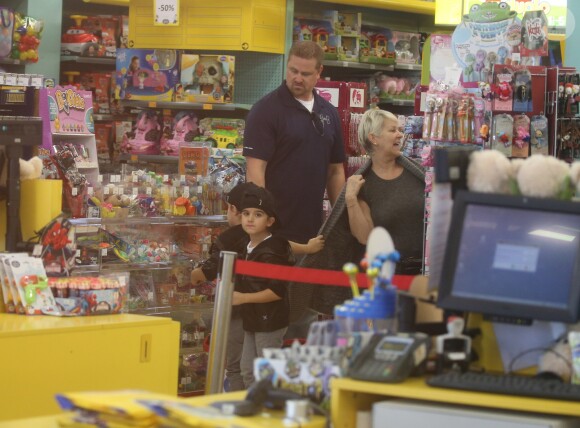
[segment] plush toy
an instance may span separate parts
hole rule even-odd
[[[555,374],[561,378],[565,382],[570,382],[572,375],[572,356],[570,344],[568,342],[568,334],[557,341],[555,345],[554,345],[540,357],[538,364],[538,372],[546,373],[547,372]],[[580,331],[580,323],[576,323],[568,326],[568,332],[574,331],[576,332]]]
[[[397,93],[397,79],[383,74],[379,77],[378,86],[379,87],[382,95],[392,95]]]
[[[517,183],[520,191],[523,195],[535,197],[546,198],[571,199],[572,193],[570,174],[570,166],[565,162],[550,156],[535,154],[526,160],[521,166],[517,174]]]
[[[575,199],[580,199],[580,162],[576,162],[571,165],[570,171],[570,175],[571,183],[575,188],[576,192]]]
[[[498,151],[492,150],[483,150],[471,154],[470,161],[467,172],[467,183],[469,190],[476,192],[510,194],[512,187],[511,183],[514,178],[512,166],[508,158]]]
[[[42,173],[43,165],[43,161],[38,157],[36,156],[27,161],[19,158],[20,170],[20,180],[26,180],[37,179],[41,177]]]

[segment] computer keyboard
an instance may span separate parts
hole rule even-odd
[[[526,396],[549,399],[553,399],[573,401],[580,401],[580,385],[565,383],[555,379],[548,379],[536,377],[519,375],[509,375],[495,374],[483,372],[448,372],[441,374],[432,376],[425,381],[428,385],[436,387],[466,390],[499,394]]]

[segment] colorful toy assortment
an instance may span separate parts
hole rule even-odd
[[[38,62],[38,50],[44,26],[44,21],[40,20],[14,12],[14,27],[12,52],[11,54],[12,58],[25,62]]]

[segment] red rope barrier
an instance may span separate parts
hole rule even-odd
[[[243,260],[237,260],[235,266],[235,274],[293,282],[309,283],[321,285],[350,287],[349,279],[345,273],[337,271],[277,265]],[[398,288],[407,291],[415,275],[394,275],[392,283]],[[367,275],[360,273],[356,277],[359,288],[368,288]]]

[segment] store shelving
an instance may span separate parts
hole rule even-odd
[[[377,9],[381,9],[428,15],[435,15],[435,2],[416,0],[408,0],[404,1],[396,0],[317,0],[318,2],[329,3],[333,3],[351,6],[355,4],[358,7],[367,7]]]
[[[396,66],[390,65],[373,64],[369,63],[363,63],[348,61],[343,61],[325,60],[322,62],[323,66],[332,67],[336,67],[358,69],[362,70],[375,71],[394,71]]]
[[[74,56],[70,56],[62,55],[61,58],[61,62],[72,62],[80,64],[91,64],[110,65],[114,66],[116,62],[116,58],[102,57],[92,57]]]
[[[238,110],[249,111],[253,105],[247,104],[225,103],[222,104],[218,103],[201,103],[179,102],[152,101],[130,100],[124,100],[120,103],[127,108],[154,108],[178,110],[202,110],[225,111],[233,111]]]

